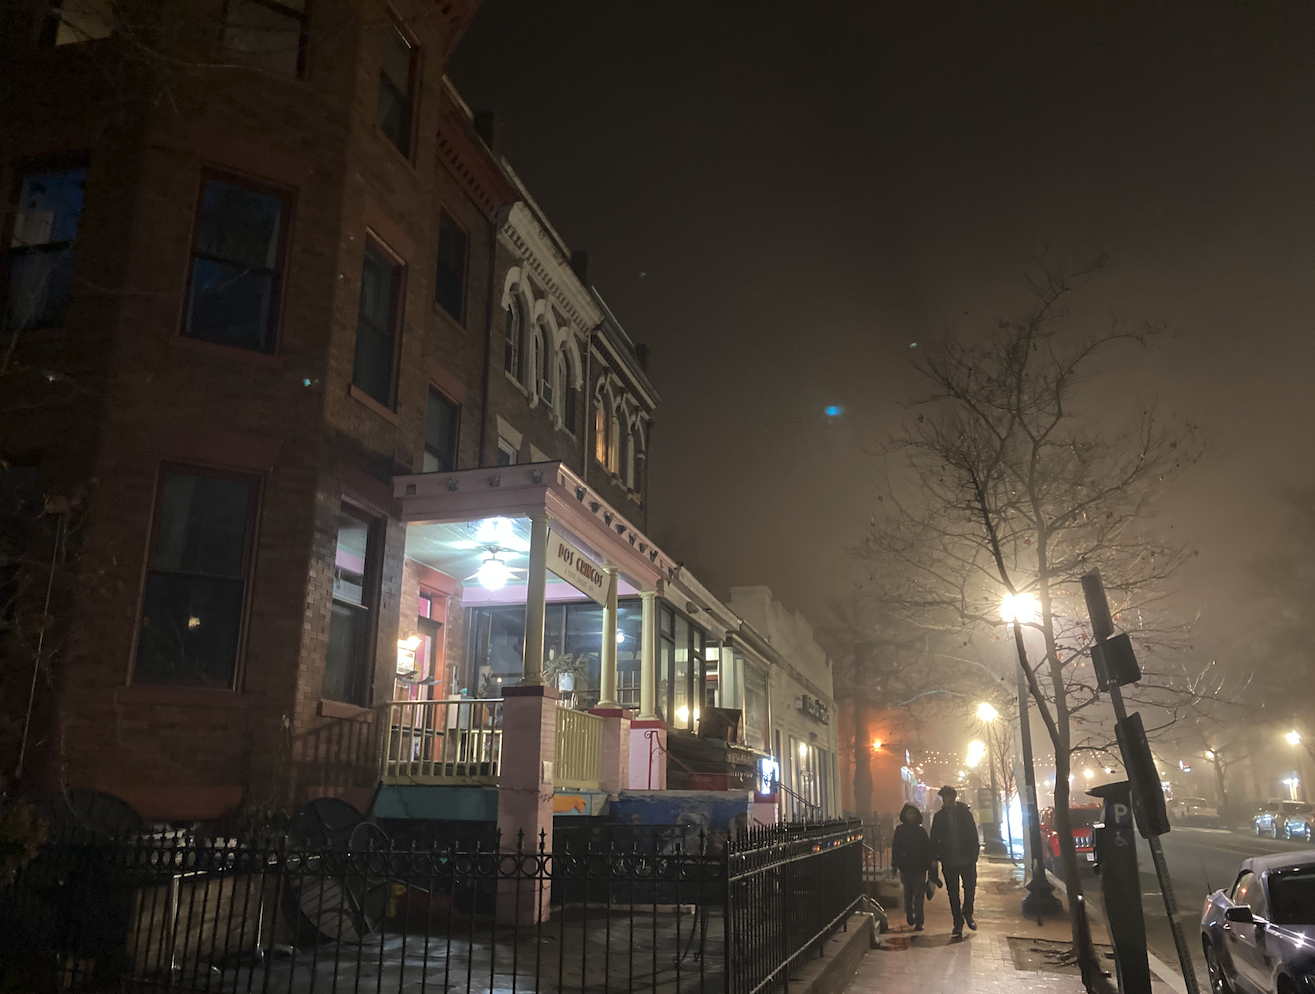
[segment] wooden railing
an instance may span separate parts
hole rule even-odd
[[[454,698],[445,700],[392,702],[387,707],[387,733],[384,738],[381,778],[385,784],[429,784],[496,785],[500,773],[503,729],[501,699]]]
[[[600,787],[603,719],[588,713],[559,706],[556,710],[556,751],[553,775],[554,787],[596,789]]]

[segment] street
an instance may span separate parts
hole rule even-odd
[[[1252,856],[1312,848],[1308,843],[1279,841],[1224,829],[1188,828],[1176,827],[1161,839],[1170,870],[1184,929],[1195,960],[1198,980],[1203,991],[1208,986],[1199,935],[1199,921],[1206,896],[1214,890],[1232,884],[1241,861]],[[1138,834],[1138,859],[1143,882],[1143,902],[1150,953],[1176,970],[1178,961],[1149,849]]]

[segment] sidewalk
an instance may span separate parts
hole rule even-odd
[[[1020,903],[1023,896],[1023,870],[1006,862],[979,861],[975,916],[979,931],[965,930],[963,940],[951,939],[952,918],[944,888],[925,906],[925,932],[915,933],[904,924],[903,908],[887,908],[891,930],[881,936],[880,947],[868,953],[851,982],[846,994],[888,994],[892,991],[916,991],[920,994],[1010,994],[1015,991],[1047,994],[1082,994],[1083,988],[1077,968],[1058,965],[1052,950],[1071,941],[1068,919],[1050,920],[1042,925],[1021,919]],[[1092,920],[1093,939],[1099,947],[1108,947],[1109,939],[1101,921]],[[1089,902],[1097,898],[1100,880],[1088,878],[1084,882]],[[1154,994],[1174,994],[1173,989],[1155,978],[1153,985]],[[1113,984],[1113,959],[1105,960]],[[1055,892],[1064,901],[1062,886]]]

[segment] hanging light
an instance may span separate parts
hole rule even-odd
[[[499,557],[497,551],[490,553],[483,561],[476,574],[478,581],[486,590],[497,590],[503,588],[510,577],[511,570]]]

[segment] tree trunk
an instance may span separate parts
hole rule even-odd
[[[1231,821],[1231,815],[1226,783],[1226,770],[1217,753],[1211,761],[1216,775],[1219,795],[1219,809],[1221,817],[1227,823]]]
[[[1039,582],[1038,587],[1042,625],[1054,696],[1054,715],[1058,741],[1054,742],[1055,749],[1054,826],[1059,841],[1073,946],[1085,989],[1092,994],[1113,994],[1113,987],[1104,973],[1093,943],[1073,835],[1070,809],[1071,733],[1062,665],[1054,635],[1052,605],[1047,579],[1044,543],[1038,543]]]
[[[869,717],[869,703],[865,695],[859,693],[854,700],[854,725],[853,742],[854,764],[854,793],[856,812],[865,825],[872,820],[872,783],[870,758]]]

